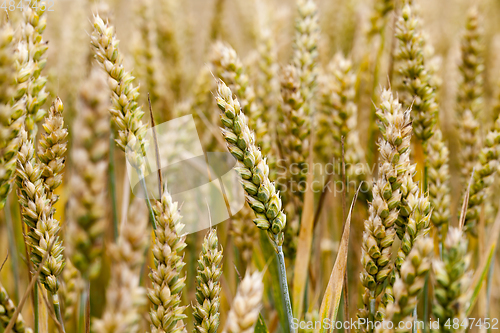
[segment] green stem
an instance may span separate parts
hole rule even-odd
[[[492,256],[492,258],[489,269],[487,283],[486,307],[486,311],[487,317],[491,318],[490,314],[490,310],[491,290],[492,282],[494,270],[494,266],[496,254],[496,250]],[[488,329],[488,332],[491,332],[491,325]]]
[[[149,195],[147,191],[146,183],[144,177],[141,170],[137,170],[138,173],[141,180],[142,181],[140,181],[144,191],[146,203],[148,207],[148,209],[150,213],[150,221],[154,230],[156,230],[156,225],[153,208],[152,207],[149,199]]]
[[[114,139],[114,135],[112,131],[110,135],[109,150],[109,158],[108,171],[109,183],[111,199],[112,212],[114,240],[117,241],[119,231],[118,227],[119,223],[118,220],[117,203],[116,180],[116,175],[114,155],[115,146]]]
[[[286,316],[290,332],[295,332],[292,326],[293,315],[291,305],[287,281],[287,277],[285,264],[284,255],[282,250],[282,246],[277,246],[277,254],[279,273],[280,287],[283,300],[285,306]]]
[[[61,314],[61,310],[59,300],[57,293],[53,293],[55,294],[52,294],[52,298],[54,309],[55,315],[61,326],[63,333],[65,333],[65,331],[63,319]]]
[[[86,323],[85,316],[85,309],[88,295],[87,294],[87,283],[86,279],[84,279],[85,283],[85,285],[82,291],[80,298],[79,312],[78,321],[78,333],[84,333],[85,331],[85,321]]]

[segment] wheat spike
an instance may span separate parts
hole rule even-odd
[[[458,318],[460,323],[467,319],[467,310],[469,299],[468,291],[471,283],[471,271],[468,271],[470,263],[470,256],[467,252],[468,242],[466,238],[460,230],[456,228],[450,228],[442,250],[442,259],[436,259],[433,263],[434,292],[433,313],[435,317],[445,324],[448,319]],[[448,332],[464,332],[463,326],[456,330],[441,325],[441,331]]]
[[[146,125],[141,122],[144,113],[138,103],[139,93],[139,88],[133,85],[134,77],[128,72],[124,70],[123,63],[123,57],[118,48],[119,42],[115,36],[114,27],[108,23],[105,23],[98,15],[94,15],[94,29],[91,38],[91,44],[96,58],[108,75],[108,84],[112,92],[111,94],[112,106],[109,111],[114,124],[118,130],[118,137],[115,142],[123,151],[127,151],[127,158],[130,164],[136,168],[140,168],[144,166],[143,159],[144,137],[146,130]],[[125,149],[128,145],[131,149]]]
[[[4,206],[10,192],[12,183],[15,175],[16,159],[16,155],[20,145],[19,132],[23,119],[17,122],[14,118],[15,109],[11,106],[11,102],[14,96],[15,74],[14,65],[15,65],[13,40],[14,32],[10,23],[7,21],[2,23],[0,30],[0,68],[2,68],[0,75],[0,149],[1,156],[0,159],[0,211]]]
[[[31,260],[36,271],[48,249],[50,243],[54,243],[41,271],[40,280],[47,290],[53,294],[56,294],[59,288],[59,284],[58,277],[61,273],[64,267],[63,247],[58,235],[60,228],[60,223],[53,216],[53,211],[51,201],[46,195],[46,187],[42,178],[43,168],[41,164],[34,155],[34,148],[33,141],[28,141],[27,134],[24,130],[22,133],[23,142],[18,154],[16,176],[16,181],[18,189],[18,194],[23,220],[28,225],[28,232],[26,239],[31,251]]]
[[[152,332],[157,333],[163,332],[176,333],[185,332],[185,328],[181,325],[182,321],[187,316],[184,314],[185,306],[181,306],[181,293],[185,285],[185,277],[180,276],[182,268],[186,264],[183,262],[182,251],[186,247],[185,236],[180,235],[184,226],[181,222],[181,216],[178,210],[176,202],[173,202],[171,196],[165,190],[160,201],[157,201],[153,208],[157,226],[156,233],[156,238],[152,249],[155,261],[155,267],[151,269],[149,276],[152,283],[152,287],[148,292],[148,296],[151,302],[150,315],[153,327]]]
[[[193,308],[193,316],[195,320],[195,332],[202,333],[216,332],[220,323],[219,319],[220,297],[221,288],[219,280],[222,274],[222,247],[220,250],[217,234],[215,229],[210,229],[203,242],[198,264],[196,279],[197,280],[196,297],[197,303]]]
[[[262,281],[262,273],[258,272],[250,273],[248,271],[238,287],[237,293],[233,301],[232,307],[228,315],[226,326],[224,332],[229,333],[250,333],[252,332],[259,315],[264,287]]]
[[[378,296],[383,293],[383,285],[388,278],[394,279],[393,268],[391,263],[392,247],[396,234],[395,222],[400,214],[399,209],[402,197],[401,188],[405,183],[409,162],[409,154],[411,134],[412,130],[409,109],[405,110],[389,90],[384,90],[381,95],[381,103],[377,113],[379,120],[379,125],[382,135],[378,145],[380,153],[379,164],[379,178],[373,185],[372,193],[373,199],[369,206],[369,218],[365,220],[364,227],[361,262],[363,267],[360,280],[365,288],[363,299],[364,307],[359,310],[358,317],[367,319],[374,316],[378,317],[382,314],[376,312],[373,304]],[[361,327],[362,331],[367,331],[368,327]],[[390,286],[393,281],[389,281]]]
[[[10,298],[6,291],[0,282],[0,326],[5,329],[9,323],[13,316],[16,308],[13,302]],[[13,327],[12,332],[17,333],[33,333],[32,329],[27,327],[23,318],[21,314],[19,314]]]
[[[68,204],[69,233],[72,246],[71,257],[74,264],[85,277],[91,279],[99,273],[101,264],[100,260],[103,248],[103,239],[107,220],[106,216],[107,210],[107,179],[109,140],[110,129],[109,124],[108,108],[110,103],[104,74],[97,69],[93,69],[81,89],[78,104],[79,112],[74,122],[72,157],[74,162],[70,180],[72,191]]]
[[[258,228],[266,231],[271,241],[275,248],[282,245],[284,236],[283,233],[286,223],[286,216],[282,209],[282,202],[279,194],[269,179],[269,168],[266,161],[258,147],[256,145],[254,135],[250,130],[247,124],[247,120],[240,107],[238,100],[233,98],[232,93],[225,83],[219,80],[216,99],[221,112],[221,121],[224,127],[221,131],[226,141],[229,152],[238,160],[236,168],[242,179],[241,182],[246,194],[246,201],[255,213],[256,217],[254,221]]]

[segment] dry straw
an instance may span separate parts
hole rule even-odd
[[[0,326],[5,329],[9,323],[13,316],[16,310],[16,308],[13,302],[10,298],[2,284],[0,284]],[[21,314],[19,314],[13,327],[12,328],[12,332],[17,333],[33,333],[32,329],[27,328],[24,320]]]
[[[110,283],[106,291],[106,306],[101,319],[94,321],[94,330],[98,333],[109,333],[113,332],[134,333],[139,331],[139,324],[141,319],[140,310],[146,302],[145,290],[139,284],[141,266],[144,261],[144,253],[148,244],[149,236],[147,231],[148,219],[148,211],[143,199],[135,198],[129,208],[127,221],[121,228],[119,237],[116,244],[113,244],[109,250],[110,256],[112,260]]]
[[[181,305],[181,293],[185,285],[185,277],[181,277],[181,270],[185,264],[183,260],[182,251],[186,247],[185,238],[181,233],[184,226],[181,222],[181,216],[178,210],[176,202],[173,202],[171,196],[165,190],[160,201],[157,201],[153,209],[157,225],[156,236],[152,250],[155,262],[155,267],[150,269],[149,277],[152,283],[152,287],[148,292],[148,296],[151,302],[150,315],[154,333],[167,332],[177,333],[186,332],[182,321],[186,316],[184,313],[186,307]]]
[[[361,261],[363,268],[361,275],[361,281],[365,289],[363,300],[364,307],[359,311],[358,316],[366,319],[383,317],[383,313],[378,313],[375,306],[376,299],[380,295],[384,295],[384,286],[387,279],[393,277],[393,269],[391,261],[392,253],[392,245],[395,239],[396,233],[395,223],[399,215],[399,208],[402,196],[401,189],[405,182],[409,161],[409,153],[411,134],[412,130],[409,109],[404,110],[399,102],[394,98],[389,90],[384,90],[381,95],[381,105],[377,112],[382,138],[379,142],[380,157],[379,162],[379,178],[373,185],[373,200],[369,206],[369,217],[365,222],[365,229],[363,235],[362,254]],[[366,326],[361,329],[366,332],[369,327]]]
[[[220,315],[219,311],[220,305],[220,296],[221,288],[219,280],[222,274],[222,248],[219,249],[219,243],[216,230],[210,229],[203,242],[198,264],[196,279],[197,280],[196,297],[197,303],[193,308],[193,316],[195,321],[194,326],[194,331],[200,333],[217,332],[220,322]]]
[[[238,287],[237,293],[233,301],[233,304],[228,316],[224,333],[250,333],[254,331],[254,327],[259,315],[264,288],[262,281],[262,273],[258,272],[250,273],[248,271]]]
[[[74,122],[72,157],[74,162],[70,180],[70,185],[73,190],[68,202],[69,233],[71,241],[71,255],[73,263],[86,278],[93,278],[99,273],[101,257],[103,246],[103,238],[106,227],[107,199],[106,195],[108,162],[109,140],[110,135],[108,109],[109,105],[109,94],[106,87],[105,76],[98,69],[94,69],[81,88],[79,99],[77,104],[79,112]]]

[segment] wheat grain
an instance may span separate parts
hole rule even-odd
[[[248,333],[252,332],[259,315],[264,287],[262,281],[262,273],[258,272],[250,273],[248,271],[238,287],[237,293],[233,301],[232,307],[228,315],[226,326],[224,332],[231,333]]]
[[[61,289],[62,293],[61,297],[64,308],[64,322],[72,321],[76,321],[76,312],[78,308],[77,303],[78,298],[83,286],[82,280],[79,272],[76,268],[71,261],[66,258],[66,265],[62,275],[63,284]]]
[[[184,226],[181,222],[181,216],[177,208],[177,203],[172,201],[171,196],[165,190],[160,201],[157,201],[153,208],[157,225],[156,236],[152,250],[155,261],[155,267],[151,269],[149,276],[152,283],[152,287],[148,292],[148,296],[151,302],[150,315],[153,327],[152,332],[161,332],[178,333],[186,331],[181,322],[187,316],[184,314],[185,306],[181,306],[181,293],[185,285],[185,277],[180,276],[182,268],[185,264],[181,253],[186,246],[185,237],[180,235]]]
[[[199,259],[196,278],[197,282],[196,295],[197,304],[193,307],[193,316],[195,320],[194,332],[201,333],[216,332],[220,323],[219,316],[221,286],[219,280],[222,274],[222,248],[219,250],[219,243],[216,230],[211,228],[205,237]]]
[[[6,291],[0,282],[0,326],[5,329],[12,318],[16,309],[16,308],[13,302],[10,298]],[[19,314],[13,327],[12,332],[17,333],[33,333],[32,329],[27,327],[23,318],[21,314]]]

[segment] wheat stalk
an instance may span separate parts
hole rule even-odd
[[[224,332],[229,333],[250,333],[252,332],[259,315],[264,288],[262,281],[262,273],[258,272],[250,273],[248,271],[238,287],[237,293],[233,301],[233,304],[228,316]]]
[[[185,329],[182,324],[182,319],[187,318],[184,313],[185,307],[180,305],[181,301],[181,293],[185,285],[185,277],[180,276],[182,268],[185,264],[181,253],[186,246],[185,237],[180,235],[184,226],[181,222],[181,216],[178,210],[176,202],[173,202],[171,196],[165,190],[160,201],[157,201],[153,208],[155,217],[157,223],[156,236],[152,250],[155,261],[155,267],[151,269],[149,276],[152,283],[152,287],[148,292],[148,296],[151,302],[150,315],[153,327],[152,332],[163,332],[176,333],[184,332]]]
[[[468,243],[461,230],[454,228],[450,228],[442,251],[442,259],[437,259],[433,262],[434,282],[434,291],[433,314],[441,322],[446,323],[448,319],[454,320],[456,317],[460,323],[467,319],[467,309],[469,301],[468,289],[471,284],[471,272],[468,271],[470,263],[470,256],[467,252]],[[441,331],[448,332],[454,331],[463,332],[464,330],[462,326],[457,330],[441,325]]]
[[[221,288],[219,280],[222,274],[222,247],[220,250],[216,229],[210,229],[203,242],[198,264],[196,279],[197,280],[196,297],[197,303],[193,308],[193,315],[195,322],[194,331],[198,333],[212,332],[216,332],[220,323],[219,319],[220,297]]]
[[[84,277],[91,279],[99,273],[100,269],[104,235],[107,219],[106,215],[107,211],[106,189],[108,164],[109,136],[110,132],[108,111],[109,103],[109,95],[106,88],[105,75],[96,69],[93,69],[81,89],[78,104],[79,113],[73,123],[74,133],[72,156],[74,162],[70,180],[71,187],[73,190],[68,202],[69,233],[71,242],[71,252],[72,261]]]
[[[373,199],[369,206],[369,217],[365,222],[363,235],[362,254],[361,261],[363,268],[361,275],[361,281],[365,289],[363,300],[364,307],[359,310],[358,317],[367,319],[381,316],[384,314],[376,312],[375,305],[376,298],[383,293],[383,286],[387,278],[393,278],[393,268],[391,263],[392,247],[396,234],[395,222],[400,214],[399,210],[402,194],[401,188],[406,180],[409,161],[409,153],[411,134],[410,109],[404,110],[399,102],[394,98],[389,90],[384,90],[381,95],[381,102],[380,107],[377,111],[382,138],[379,142],[380,157],[379,162],[379,178],[373,185],[372,193]],[[363,326],[362,330],[367,331],[369,326]]]

